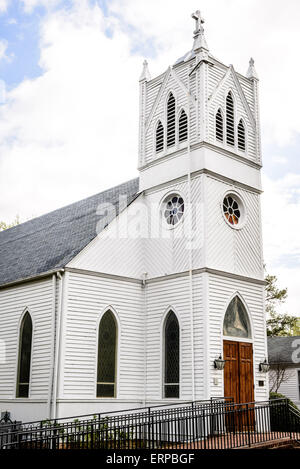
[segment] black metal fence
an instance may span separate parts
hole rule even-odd
[[[289,405],[287,401],[281,399],[257,403],[241,404],[234,404],[231,399],[221,398],[208,401],[194,402],[178,405],[153,407],[85,416],[20,424],[8,424],[7,428],[2,427],[0,435],[0,448],[5,449],[13,448],[22,449],[208,449],[228,449],[249,446],[282,438],[300,440],[300,413]]]

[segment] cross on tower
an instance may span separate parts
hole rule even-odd
[[[200,30],[202,25],[205,21],[201,14],[202,13],[198,10],[190,16],[196,21],[196,32]]]

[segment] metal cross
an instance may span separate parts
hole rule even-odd
[[[199,31],[201,27],[201,25],[205,22],[203,17],[202,16],[200,11],[198,10],[190,16],[196,21],[196,31]]]

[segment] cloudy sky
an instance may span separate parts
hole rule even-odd
[[[144,57],[148,59],[152,76],[160,73],[191,48],[194,24],[190,14],[200,7],[205,17],[206,38],[211,52],[226,64],[232,63],[239,72],[246,73],[250,56],[255,58],[260,83],[264,162],[263,182],[265,193],[263,197],[265,260],[269,272],[278,275],[281,286],[289,287],[289,299],[283,310],[300,316],[300,120],[299,116],[300,94],[299,78],[300,0],[273,0],[153,0],[0,0],[0,154],[0,219],[10,223],[18,214],[23,221],[98,192],[137,175],[138,81]]]

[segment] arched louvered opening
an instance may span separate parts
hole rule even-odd
[[[165,351],[164,355],[165,359],[164,372],[164,398],[179,398],[180,365],[180,339],[179,324],[176,316],[173,311],[170,311],[166,319],[165,326],[164,335]]]
[[[31,365],[32,334],[33,327],[32,326],[32,320],[29,312],[26,312],[22,320],[20,328],[19,343],[19,351],[18,374],[17,383],[16,398],[28,398],[29,396],[30,373]]]
[[[102,318],[99,327],[98,350],[97,382],[97,397],[116,397],[116,376],[117,340],[117,326],[115,318],[111,311],[107,311]]]
[[[237,294],[231,301],[228,307],[224,318],[223,329],[223,336],[245,338],[251,339],[251,329],[250,322],[246,308],[241,300]]]
[[[233,99],[232,94],[233,93],[229,92],[226,99],[226,140],[228,145],[230,145],[234,146],[235,144],[235,132],[234,125],[235,127],[234,118],[234,103]]]
[[[167,147],[173,146],[175,143],[175,136],[176,132],[175,127],[175,123],[176,119],[175,114],[175,99],[172,93],[170,93],[167,104]]]
[[[239,122],[238,127],[238,149],[242,151],[245,151],[246,146],[245,131],[245,126],[243,121],[242,118]]]
[[[186,112],[183,110],[182,110],[179,117],[179,142],[182,142],[187,140],[188,136],[188,120]]]
[[[157,153],[163,150],[164,148],[164,128],[161,122],[162,121],[159,121],[156,128],[156,151]]]
[[[221,109],[219,109],[216,114],[216,138],[218,141],[223,142],[224,135],[223,124],[223,115]]]

